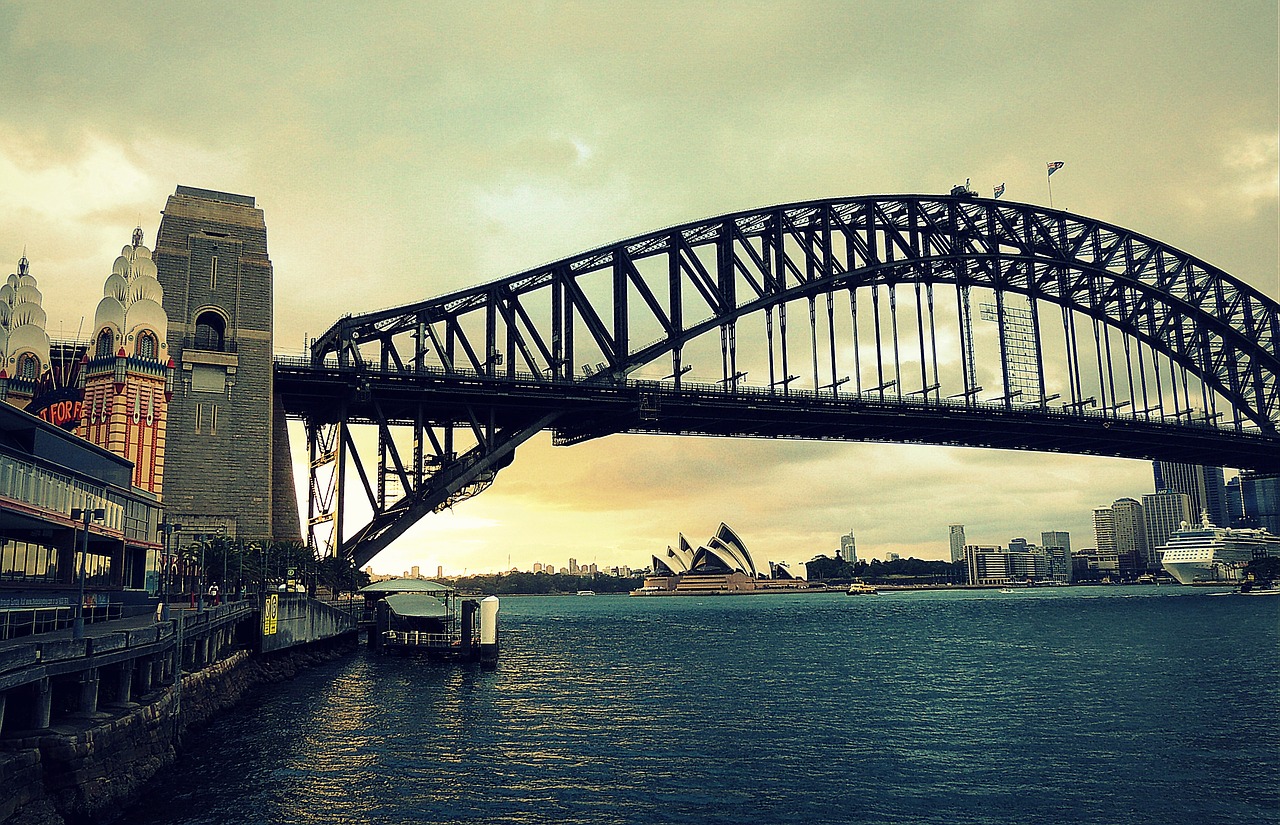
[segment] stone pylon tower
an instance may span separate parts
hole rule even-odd
[[[273,274],[263,213],[251,196],[179,186],[167,202],[157,237],[155,258],[169,321],[170,352],[177,368],[167,436],[168,466],[164,487],[167,520],[182,525],[183,534],[217,534],[253,541],[301,538],[284,419],[273,404]]]
[[[17,269],[0,288],[0,399],[24,409],[31,401],[41,378],[47,369],[50,361],[50,342],[45,329],[46,315],[42,307],[42,296],[30,271],[29,262],[25,255],[19,260]]]
[[[174,364],[168,353],[168,320],[163,307],[163,295],[151,251],[142,244],[143,236],[141,228],[134,230],[131,244],[124,247],[104,285],[104,296],[96,308],[93,334],[82,369],[84,392],[80,434],[89,441],[134,462],[133,486],[161,496],[165,465],[167,410],[173,390]]]

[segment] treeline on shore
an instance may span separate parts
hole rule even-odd
[[[599,593],[616,593],[629,592],[638,588],[644,583],[641,576],[623,577],[599,573],[592,575],[582,575],[517,572],[467,576],[447,580],[463,592],[478,592],[497,595],[544,595],[570,593],[589,590]]]
[[[932,561],[918,559],[914,557],[884,561],[877,560],[849,562],[821,555],[806,563],[807,577],[810,581],[849,581],[858,579],[868,583],[881,584],[897,583],[904,584],[963,584],[967,582],[967,570],[964,562]]]

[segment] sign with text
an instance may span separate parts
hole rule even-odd
[[[266,597],[263,609],[262,619],[263,623],[263,635],[273,635],[277,633],[278,625],[278,620],[279,598],[278,594],[271,594]]]

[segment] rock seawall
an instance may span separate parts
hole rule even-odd
[[[299,670],[355,651],[355,633],[271,655],[257,655],[241,650],[199,671],[184,675],[180,700],[172,685],[144,697],[145,702],[73,726],[60,726],[28,737],[5,740],[0,746],[0,825],[78,825],[82,823],[112,821],[113,811],[136,797],[144,784],[179,755],[184,732],[203,725],[216,715],[236,705],[257,686],[291,679]]]

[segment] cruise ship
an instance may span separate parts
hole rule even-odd
[[[1183,523],[1181,529],[1171,534],[1166,545],[1160,548],[1162,567],[1181,584],[1233,584],[1241,581],[1244,567],[1255,557],[1280,556],[1280,536],[1273,535],[1263,529],[1229,528],[1217,527],[1210,523],[1207,513],[1202,515],[1202,524],[1194,526]]]

